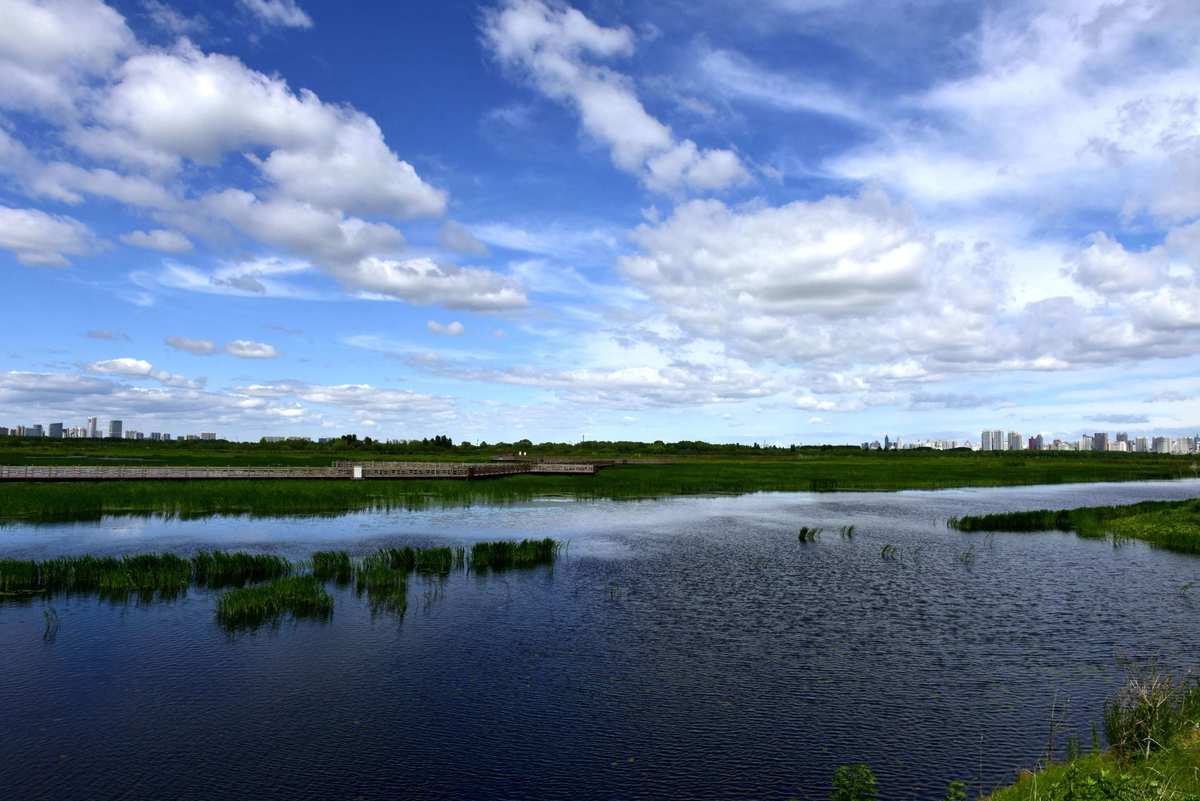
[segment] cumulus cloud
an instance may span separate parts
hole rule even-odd
[[[87,80],[111,70],[121,56],[136,49],[135,38],[119,13],[98,0],[0,0],[0,16],[5,22],[0,31],[0,107],[26,111],[43,111],[58,117],[71,114],[86,91]]]
[[[549,4],[540,0],[510,0],[484,14],[483,38],[499,62],[549,97],[574,108],[586,133],[609,147],[612,161],[618,168],[640,176],[650,189],[668,192],[681,190],[704,191],[720,189],[748,181],[748,174],[736,153],[730,150],[701,150],[692,140],[676,140],[670,128],[647,112],[628,77],[599,62],[634,53],[635,36],[628,27],[610,28],[598,25],[573,7]]]
[[[293,0],[238,0],[240,5],[264,23],[268,25],[297,28],[310,28],[314,25],[308,14]]]
[[[226,352],[238,358],[253,359],[270,359],[279,356],[278,352],[272,345],[255,341],[238,339],[227,343],[225,347]]]
[[[196,355],[212,355],[216,350],[216,345],[212,340],[202,339],[195,339],[179,336],[167,336],[164,341],[170,347]]]
[[[433,333],[449,336],[461,336],[465,331],[464,326],[458,321],[453,321],[448,324],[444,324],[431,320],[427,322],[427,329]]]
[[[337,273],[338,278],[350,287],[387,297],[400,299],[417,304],[439,304],[451,308],[485,311],[518,308],[528,304],[524,290],[510,280],[489,270],[440,264],[428,258],[417,258],[400,261],[374,258],[367,258]]]
[[[0,206],[0,249],[10,250],[21,263],[33,266],[66,266],[70,263],[68,257],[82,255],[92,252],[98,243],[88,227],[74,218],[46,213],[37,209],[17,208]]]
[[[94,373],[104,375],[151,379],[170,387],[186,388],[195,389],[203,386],[203,380],[192,380],[180,375],[161,370],[156,370],[151,363],[145,360],[128,357],[121,357],[112,359],[93,362],[88,365],[88,370]]]
[[[188,251],[192,249],[192,244],[188,238],[179,232],[165,229],[156,229],[149,231],[136,230],[120,236],[121,241],[129,245],[169,253],[179,253]]]
[[[877,193],[867,193],[857,198],[832,197],[810,203],[798,202],[779,207],[731,208],[716,200],[694,200],[677,207],[671,217],[657,224],[642,224],[632,236],[642,252],[621,259],[623,273],[662,304],[670,315],[695,334],[766,349],[794,342],[800,351],[814,352],[825,347],[811,331],[797,330],[797,324],[806,314],[827,317],[857,315],[891,305],[921,288],[932,257],[933,244],[915,223],[910,212]]]

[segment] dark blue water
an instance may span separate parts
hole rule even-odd
[[[549,535],[571,540],[567,554],[551,569],[411,582],[405,618],[373,614],[351,591],[337,591],[332,622],[298,622],[234,638],[216,626],[212,595],[197,589],[175,603],[113,605],[89,597],[0,605],[0,787],[21,799],[261,798],[596,799],[824,799],[834,766],[863,759],[873,765],[886,798],[938,798],[954,777],[989,788],[1036,762],[1046,750],[1052,704],[1065,708],[1066,730],[1089,744],[1091,723],[1122,676],[1121,660],[1157,657],[1168,667],[1194,667],[1200,600],[1180,588],[1200,578],[1200,560],[1132,544],[1123,546],[1061,534],[964,535],[945,529],[945,517],[970,512],[1195,497],[1200,485],[1190,482],[868,494],[779,494],[630,503],[545,501],[510,507],[346,516],[340,519],[175,521],[119,519],[90,524],[0,528],[0,555],[39,558],[54,554],[248,547],[302,558],[322,546],[365,552],[379,546]],[[43,640],[45,605],[55,609],[61,624],[53,641]],[[801,524],[825,527],[820,543],[797,543]],[[900,549],[897,562],[879,558],[885,543]],[[837,537],[837,526],[856,525],[853,542]]]

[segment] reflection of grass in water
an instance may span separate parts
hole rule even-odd
[[[963,531],[1012,531],[1017,532],[1072,531],[1083,537],[1100,537],[1111,536],[1114,546],[1119,546],[1131,539],[1138,539],[1168,550],[1190,553],[1200,553],[1200,500],[1147,502],[1121,506],[1087,507],[1064,510],[1038,510],[951,518],[950,527]]]
[[[663,465],[620,465],[602,469],[594,475],[522,475],[478,481],[452,480],[229,480],[66,482],[59,483],[13,482],[0,484],[0,520],[53,521],[97,519],[106,514],[146,514],[191,518],[217,513],[265,516],[334,515],[350,511],[418,509],[521,502],[546,495],[591,499],[635,499],[677,495],[739,493],[762,491],[839,491],[919,489],[1161,479],[1193,476],[1185,459],[1147,455],[1114,459],[1101,454],[994,454],[902,452],[883,454],[830,451],[766,460],[695,460]]]
[[[325,620],[332,616],[333,600],[316,576],[291,576],[277,579],[265,584],[231,590],[220,596],[217,605],[217,619],[225,628],[233,630],[251,629],[269,622],[276,622],[286,615],[294,619],[307,618]]]
[[[804,543],[815,542],[819,540],[822,529],[805,526],[800,528],[798,535],[798,541]]]

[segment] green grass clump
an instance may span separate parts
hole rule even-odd
[[[285,576],[291,572],[291,564],[285,559],[276,555],[254,554],[239,552],[229,553],[217,551],[202,551],[192,558],[194,571],[194,581],[198,585],[214,588],[240,586]]]
[[[344,551],[319,551],[313,553],[311,558],[313,575],[320,580],[334,580],[340,584],[350,583],[353,572],[353,564],[348,552]]]
[[[373,610],[384,610],[402,617],[407,607],[408,568],[394,563],[392,551],[400,549],[384,549],[364,558],[358,566],[355,575],[355,585],[357,594],[361,597],[365,594]]]
[[[448,575],[454,567],[463,565],[464,552],[462,548],[454,549],[447,547],[434,547],[414,550],[414,570],[418,573],[436,575]]]
[[[1034,532],[1047,531],[1072,531],[1083,537],[1097,537],[1112,536],[1118,544],[1124,539],[1138,539],[1168,550],[1189,553],[1200,553],[1200,500],[1157,501],[1117,506],[1085,507],[1063,510],[1037,510],[952,518],[947,522],[952,528],[967,532],[990,531]]]
[[[177,597],[192,581],[192,564],[190,560],[170,554],[145,554],[125,557],[65,557],[43,561],[0,560],[0,590],[9,595],[44,593],[96,593],[108,598],[120,598],[136,592],[149,599],[156,595],[163,598]]]
[[[112,599],[135,592],[144,596],[175,597],[192,584],[213,587],[237,586],[287,575],[292,569],[288,561],[276,556],[207,551],[190,558],[169,554],[146,554],[121,557],[63,557],[44,561],[0,560],[0,593],[10,595],[44,593],[96,593]]]
[[[326,620],[332,615],[333,600],[319,580],[313,576],[290,576],[277,579],[266,584],[230,590],[219,597],[217,605],[217,619],[222,626],[232,630],[252,629],[267,623],[278,623],[285,615],[295,619],[306,618]]]
[[[805,543],[818,541],[821,535],[822,529],[803,526],[799,531],[798,536],[798,540]]]
[[[470,562],[473,570],[502,570],[510,568],[524,568],[553,563],[560,549],[560,543],[550,537],[538,540],[480,542],[473,545],[470,552]]]

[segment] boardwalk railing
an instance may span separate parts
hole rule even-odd
[[[590,475],[596,472],[598,465],[590,463],[513,462],[493,463],[339,461],[328,467],[247,467],[74,465],[68,466],[0,466],[0,481],[85,481],[217,479],[436,479],[474,479],[520,474],[571,474]]]

